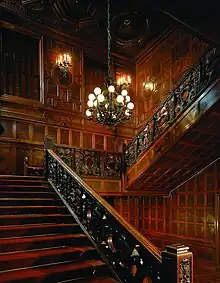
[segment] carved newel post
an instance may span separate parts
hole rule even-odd
[[[47,179],[47,173],[48,169],[47,162],[47,150],[49,149],[53,150],[54,146],[53,137],[48,135],[46,137],[45,135],[44,142],[44,178]]]
[[[192,252],[189,252],[189,247],[183,245],[177,244],[173,244],[175,245],[170,245],[166,246],[166,250],[162,252],[162,273],[163,283],[167,282],[168,283],[193,283],[193,256]]]

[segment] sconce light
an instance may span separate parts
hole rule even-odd
[[[67,78],[69,69],[69,67],[73,66],[71,64],[71,56],[67,54],[63,54],[65,55],[61,55],[57,57],[56,62],[57,67],[59,68],[64,78]]]
[[[116,75],[116,84],[122,88],[129,88],[131,85],[131,76],[129,75],[124,75],[118,74],[120,75]]]
[[[154,92],[155,90],[155,80],[152,78],[148,77],[144,83],[143,81],[143,85],[144,91],[146,91],[149,92],[147,91]]]

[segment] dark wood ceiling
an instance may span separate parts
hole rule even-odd
[[[30,17],[40,22],[71,34],[83,40],[89,41],[92,44],[102,46],[104,50],[107,45],[106,18],[106,0],[57,0],[53,1],[45,0],[3,0],[0,4],[10,8],[15,13],[23,14],[26,17]],[[146,6],[145,0],[111,0],[111,24],[112,46],[112,50],[117,53],[133,57],[151,40],[161,34],[164,30],[170,26],[169,19],[160,12],[154,11]]]
[[[111,19],[112,49],[113,51],[127,56],[133,58],[140,52],[143,47],[153,39],[157,38],[166,29],[173,25],[177,25],[206,40],[212,42],[220,42],[219,37],[220,23],[217,22],[219,7],[218,1],[210,0],[208,4],[203,4],[197,0],[191,1],[187,0],[183,2],[171,0],[167,1],[159,0],[111,0]],[[0,6],[8,7],[13,12],[33,19],[38,22],[48,25],[72,35],[93,45],[98,45],[104,50],[107,44],[106,39],[106,0],[4,0],[0,2]]]

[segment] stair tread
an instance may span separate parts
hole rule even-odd
[[[114,279],[110,277],[106,276],[99,276],[101,277],[97,277],[88,279],[83,278],[79,279],[73,279],[65,281],[60,281],[57,283],[73,283],[77,282],[82,283],[119,283],[119,281],[117,281]]]
[[[39,179],[44,180],[44,177],[42,176],[32,176],[16,175],[0,175],[0,179],[5,179],[9,178],[9,179],[13,178],[24,179]]]
[[[76,234],[56,234],[50,235],[50,234],[34,236],[28,236],[9,238],[1,238],[0,245],[18,244],[23,243],[37,242],[62,239],[80,238],[84,238],[88,237],[84,234],[78,234],[74,233]]]
[[[38,213],[40,214],[28,214],[12,215],[0,215],[0,219],[11,218],[23,218],[38,217],[59,217],[64,216],[64,217],[66,216],[71,217],[69,216],[73,217],[69,214],[42,214]]]
[[[33,205],[28,206],[18,205],[7,205],[5,206],[0,206],[0,209],[13,208],[35,208],[33,209],[40,208],[66,208],[65,206],[49,205],[37,205],[33,206]]]
[[[39,185],[27,185],[27,184],[25,185],[21,184],[23,185],[7,184],[1,184],[0,182],[0,188],[5,188],[3,187],[8,188],[8,187],[15,188],[45,188],[43,187],[48,186],[48,184],[42,185],[43,184]]]
[[[72,247],[62,246],[64,247],[46,249],[44,250],[26,251],[12,252],[0,254],[0,263],[3,261],[7,261],[16,260],[20,259],[20,260],[24,259],[33,258],[39,258],[45,256],[53,255],[55,256],[60,254],[69,253],[78,252],[81,254],[85,253],[86,251],[95,250],[95,248],[91,246],[77,247]]]
[[[19,179],[15,180],[17,179],[13,179],[1,178],[0,176],[0,183],[3,182],[16,182],[20,183],[21,181],[21,183],[28,182],[34,182],[32,183],[38,182],[47,184],[47,182],[43,180],[42,179],[42,178],[37,179],[39,178],[35,179],[37,180],[32,179],[28,180],[27,178],[27,180]]]
[[[109,277],[100,277],[95,279],[85,280],[84,282],[84,280],[80,283],[101,283],[99,282],[108,283],[117,283],[119,282],[114,279]]]
[[[49,201],[47,200],[56,201],[61,201],[61,200],[57,198],[58,199],[50,198],[29,198],[31,197],[25,198],[17,198],[13,197],[15,198],[0,198],[0,202],[2,200],[17,200],[15,201],[24,200],[30,200],[34,201],[39,200],[45,200]]]
[[[9,231],[15,230],[19,230],[34,229],[38,228],[39,229],[57,227],[79,227],[79,224],[75,223],[44,223],[42,224],[32,224],[20,225],[16,225],[0,226],[0,231],[11,230]]]
[[[25,194],[31,194],[29,193],[33,194],[37,194],[36,195],[40,194],[44,194],[48,195],[46,194],[52,195],[50,194],[55,195],[57,196],[57,194],[55,192],[51,191],[52,192],[48,191],[43,191],[45,192],[39,191],[32,191],[34,192],[30,191],[31,192],[25,191],[0,191],[0,194],[8,193],[9,194],[22,194],[20,195]]]
[[[7,282],[7,280],[18,280],[35,278],[48,278],[48,275],[52,275],[58,273],[71,271],[75,271],[85,269],[91,267],[99,267],[107,265],[103,262],[99,260],[88,260],[83,262],[78,263],[74,262],[75,263],[71,262],[56,264],[43,266],[38,267],[26,268],[19,270],[18,269],[9,271],[0,272],[1,276],[0,278],[0,282]]]

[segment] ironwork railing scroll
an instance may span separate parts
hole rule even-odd
[[[95,192],[51,150],[46,150],[46,159],[45,163],[46,167],[46,175],[49,181],[68,207],[85,232],[90,238],[100,253],[103,258],[111,267],[121,282],[143,282],[147,276],[151,278],[153,282],[161,282],[161,252],[155,246],[128,223],[102,198]]]
[[[219,52],[215,47],[207,51],[204,56],[201,57],[198,63],[193,66],[184,76],[176,87],[172,91],[168,97],[158,108],[152,117],[148,121],[144,127],[125,149],[124,152],[125,163],[127,168],[131,167],[141,155],[145,151],[149,148],[152,143],[172,124],[173,124],[178,117],[195,101],[219,74],[220,61]]]
[[[58,145],[54,145],[53,151],[70,167],[80,176],[91,176],[103,178],[121,178],[122,161],[121,153],[113,153],[101,151],[84,149]]]

